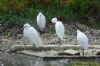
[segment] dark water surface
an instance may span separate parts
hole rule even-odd
[[[79,59],[81,60],[77,59],[66,59],[52,60],[44,60],[40,58],[35,58],[31,56],[28,56],[20,54],[12,53],[13,54],[9,53],[11,54],[5,53],[0,53],[0,66],[100,66],[100,59],[98,58],[99,59],[89,60],[83,60]]]

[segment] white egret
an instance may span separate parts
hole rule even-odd
[[[84,55],[84,50],[87,50],[89,46],[88,39],[86,35],[82,32],[79,30],[77,30],[77,40],[80,45],[80,46],[83,51],[83,57]]]
[[[39,46],[43,45],[42,41],[37,31],[34,27],[30,26],[29,22],[28,24],[27,22],[24,26],[24,30],[23,31],[24,37],[28,39],[31,44],[32,42],[33,46],[34,44],[36,48],[41,47]]]
[[[65,32],[65,30],[64,26],[62,22],[57,20],[57,18],[54,18],[50,21],[53,21],[51,22],[55,24],[55,27],[56,33],[60,40],[60,42],[63,40]]]
[[[43,32],[45,28],[46,23],[46,19],[44,15],[43,16],[42,12],[39,12],[38,16],[37,17],[37,24],[40,29],[40,31],[42,31]]]
[[[51,22],[55,24],[57,22],[57,18],[55,17],[51,19]]]

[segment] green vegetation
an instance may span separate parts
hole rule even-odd
[[[100,0],[0,0],[0,23],[4,24],[19,25],[23,25],[25,22],[36,23],[36,18],[37,14],[41,11],[46,16],[48,23],[52,20],[50,19],[55,16],[62,20],[72,22],[80,21],[80,22],[88,25],[95,28],[100,28],[100,24],[99,26],[100,22]]]

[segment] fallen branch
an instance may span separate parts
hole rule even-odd
[[[31,50],[35,49],[36,51],[40,51],[45,50],[43,51],[50,50],[58,50],[60,47],[61,50],[70,49],[79,49],[80,47],[80,45],[44,45],[38,48],[34,48],[33,45],[24,45],[26,46],[20,45],[14,45],[10,47],[10,50],[16,52],[16,51],[25,50],[23,49],[27,50]],[[91,48],[100,49],[100,45],[90,45],[89,48]]]

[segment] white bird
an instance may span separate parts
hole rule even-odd
[[[55,24],[57,22],[57,18],[55,17],[51,19],[51,22]]]
[[[53,21],[51,22],[55,24],[55,28],[57,36],[59,37],[60,41],[63,40],[65,32],[65,30],[64,26],[62,22],[57,20],[57,18],[54,18],[50,21]]]
[[[42,41],[39,35],[39,34],[35,28],[29,25],[31,24],[27,23],[24,25],[24,30],[23,31],[24,37],[28,39],[30,43],[32,43],[34,47],[34,44],[36,48],[41,47],[39,46],[43,45]]]
[[[88,39],[86,35],[84,33],[79,30],[77,30],[77,40],[80,45],[82,50],[83,50],[83,56],[84,54],[84,50],[87,50],[89,46]]]
[[[42,12],[39,12],[38,16],[37,17],[37,24],[41,31],[43,32],[45,28],[46,23],[46,19],[44,15],[43,16]]]

